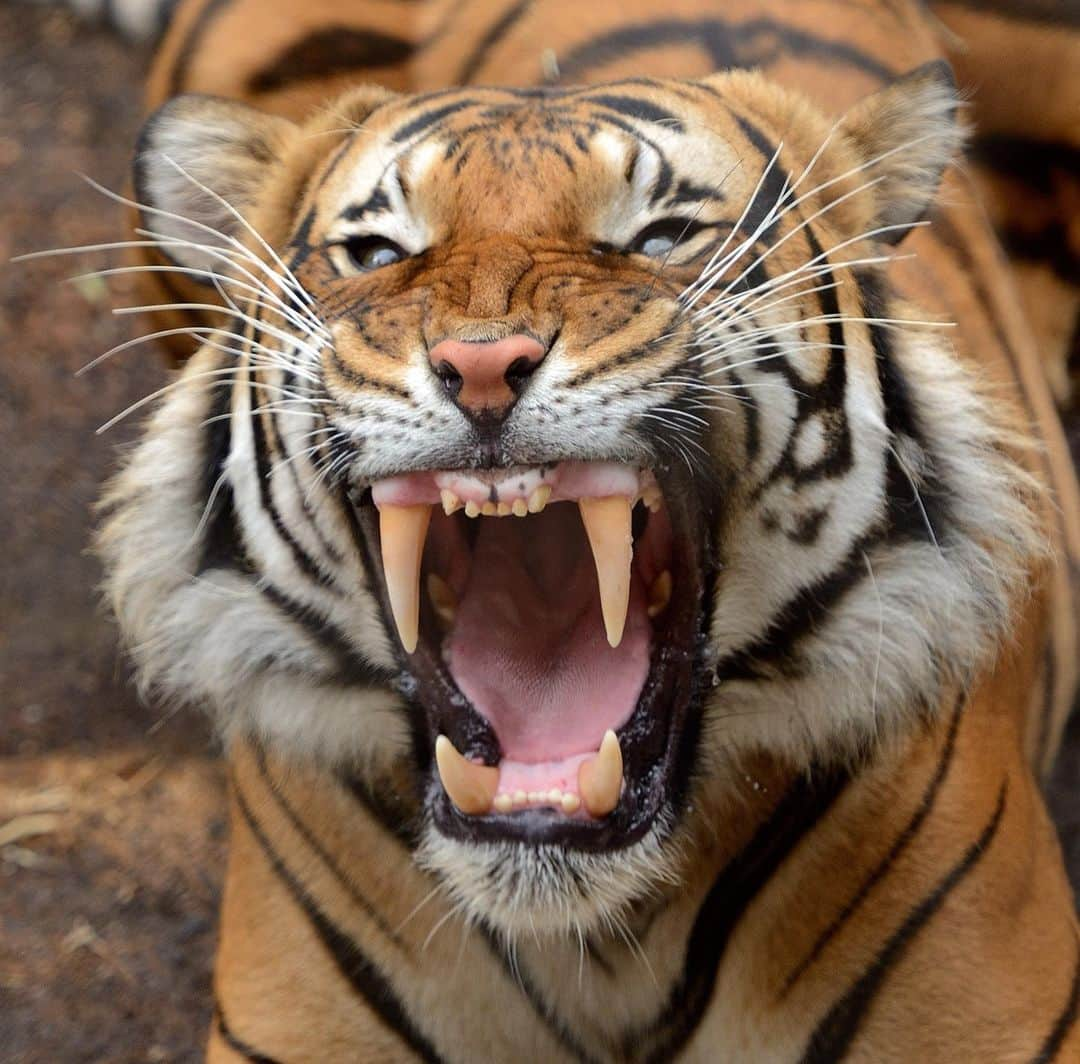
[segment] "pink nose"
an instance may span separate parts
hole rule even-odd
[[[546,355],[545,347],[536,340],[526,335],[517,334],[498,341],[486,342],[441,341],[430,350],[429,357],[432,366],[457,404],[469,415],[505,417],[516,401],[528,378]]]

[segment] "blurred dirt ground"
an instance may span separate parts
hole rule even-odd
[[[8,266],[9,257],[29,250],[116,240],[124,233],[120,211],[77,178],[80,171],[115,189],[123,186],[137,123],[145,58],[136,50],[56,14],[0,3],[0,543],[0,902],[0,1059],[6,1064],[199,1060],[209,1017],[209,971],[225,842],[223,778],[203,721],[192,713],[168,719],[137,702],[94,590],[100,572],[87,553],[92,505],[118,445],[131,439],[139,416],[98,437],[98,425],[165,381],[161,360],[152,348],[131,349],[81,379],[73,375],[83,363],[134,333],[134,322],[112,316],[109,308],[131,301],[125,284],[63,283],[66,276],[108,265],[105,253]]]
[[[99,281],[65,284],[63,278],[110,263],[106,253],[8,267],[9,257],[29,250],[111,241],[124,233],[119,211],[77,179],[80,171],[115,189],[123,187],[138,119],[145,54],[66,17],[0,1],[0,539],[4,546],[0,574],[0,1062],[173,1062],[199,1059],[209,1014],[209,971],[225,842],[223,775],[204,724],[192,713],[170,717],[138,703],[93,590],[100,573],[86,551],[92,522],[90,509],[117,446],[131,440],[139,415],[99,437],[95,428],[167,379],[155,350],[137,347],[79,379],[73,374],[85,362],[134,333],[132,321],[111,316],[110,308],[130,301],[129,285]],[[1076,721],[1050,796],[1076,881],[1080,882],[1080,726]]]

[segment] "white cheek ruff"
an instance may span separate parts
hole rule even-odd
[[[336,764],[354,765],[395,758],[406,745],[407,733],[400,699],[387,689],[340,682],[340,660],[294,618],[277,608],[267,592],[269,583],[294,602],[318,604],[374,670],[393,668],[394,662],[362,571],[355,571],[348,602],[327,606],[325,595],[296,573],[258,499],[247,419],[238,412],[232,453],[216,492],[233,492],[239,533],[248,554],[266,568],[250,574],[225,567],[200,572],[206,499],[201,497],[207,416],[214,390],[198,380],[175,389],[152,417],[142,442],[107,491],[102,503],[107,515],[96,544],[106,568],[105,592],[113,607],[136,666],[141,690],[175,702],[203,705],[212,712],[225,739],[244,734],[273,741],[288,750]],[[216,361],[217,352],[204,348],[184,370],[189,379]]]

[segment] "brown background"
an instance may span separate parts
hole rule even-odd
[[[117,240],[124,232],[120,211],[79,181],[80,171],[115,189],[123,187],[137,124],[146,53],[55,13],[0,3],[0,987],[0,1062],[179,1061],[199,1059],[208,1016],[209,970],[225,841],[223,775],[202,719],[139,704],[93,589],[101,574],[88,552],[92,503],[119,447],[132,439],[139,415],[98,437],[96,427],[168,378],[152,347],[131,349],[80,379],[73,373],[92,357],[135,334],[132,320],[112,317],[110,308],[134,301],[127,282],[65,284],[64,277],[111,263],[104,252],[17,266],[6,261],[23,251]],[[1074,875],[1080,884],[1080,720],[1074,726],[1051,789],[1052,802]]]

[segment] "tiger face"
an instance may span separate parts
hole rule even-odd
[[[1005,436],[941,335],[896,299],[885,268],[890,249],[921,216],[958,141],[948,72],[933,64],[868,100],[838,123],[755,75],[732,73],[695,82],[642,81],[573,90],[464,89],[413,98],[360,89],[303,128],[215,98],[178,97],[149,120],[135,176],[146,231],[181,271],[216,287],[223,323],[189,364],[112,490],[102,542],[112,598],[147,684],[214,705],[225,739],[247,735],[351,773],[408,809],[420,856],[468,913],[509,934],[591,928],[680,874],[684,841],[713,790],[730,786],[740,757],[763,751],[798,765],[848,755],[936,707],[942,685],[971,677],[1007,617],[1010,592],[1033,540],[1021,475],[1001,446]]]

